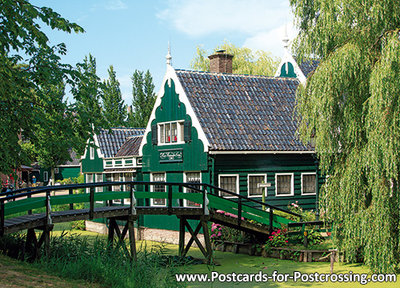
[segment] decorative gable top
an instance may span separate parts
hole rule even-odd
[[[135,156],[139,155],[139,149],[143,136],[135,136],[131,137],[128,137],[127,139],[123,144],[115,156],[116,157]]]
[[[97,136],[97,140],[99,148],[101,152],[104,156],[106,158],[114,157],[120,149],[129,136],[142,136],[145,130],[144,128],[111,128],[111,131],[107,129],[101,129]]]
[[[295,78],[279,78],[271,77],[215,73],[180,70],[175,70],[178,78],[209,142],[210,150],[221,151],[311,151],[310,147],[306,147],[296,137],[296,123],[293,119],[293,113],[296,89],[300,82]]]

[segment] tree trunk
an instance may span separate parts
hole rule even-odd
[[[55,183],[55,172],[53,166],[51,169],[51,179],[50,177],[51,182],[50,184],[52,187]]]

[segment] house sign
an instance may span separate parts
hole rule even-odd
[[[183,162],[183,149],[170,149],[166,150],[160,150],[159,153],[159,159],[160,163],[170,163]]]

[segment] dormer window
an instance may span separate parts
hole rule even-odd
[[[184,143],[184,121],[173,121],[171,122],[166,122],[158,124],[159,141],[158,145],[173,144],[180,144]]]

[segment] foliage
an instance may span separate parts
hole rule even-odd
[[[152,111],[156,98],[154,91],[154,86],[152,76],[148,70],[144,73],[138,70],[135,70],[132,77],[132,83],[133,87],[132,92],[133,96],[132,105],[132,111],[128,115],[128,121],[127,125],[130,127],[138,127],[136,128],[146,127],[147,123]]]
[[[288,210],[291,212],[301,215],[301,221],[307,222],[316,220],[316,216],[313,210],[306,210],[304,211],[300,205],[299,206],[298,201],[293,202],[295,203],[290,203],[288,206]],[[299,220],[298,217],[293,216],[289,214],[284,215],[286,216],[290,216],[288,218],[292,220],[297,221]]]
[[[305,231],[308,234],[306,235],[307,241],[309,246],[314,246],[319,244],[323,242],[325,240],[324,239],[319,232],[318,232],[313,229],[310,229]],[[289,242],[295,244],[303,244],[304,242],[304,232],[302,233],[298,233],[289,236]]]
[[[66,53],[65,45],[61,43],[53,47],[49,46],[49,42],[38,23],[40,21],[51,28],[67,32],[83,32],[82,28],[75,23],[71,23],[49,8],[35,6],[24,0],[5,0],[0,3],[1,28],[0,57],[0,115],[0,133],[3,141],[0,150],[0,171],[6,174],[10,173],[14,167],[19,167],[26,159],[26,150],[21,147],[22,143],[19,139],[30,140],[36,145],[35,132],[35,127],[46,118],[41,107],[44,103],[49,104],[59,102],[57,94],[43,100],[38,92],[43,87],[51,87],[63,81],[70,81],[73,71],[71,66],[60,63],[60,56]]]
[[[71,229],[78,230],[80,230],[85,231],[86,229],[85,220],[78,220],[76,221],[72,221],[71,224]]]
[[[233,74],[265,75],[269,76],[273,76],[279,63],[278,59],[272,57],[270,53],[263,51],[259,50],[254,52],[250,49],[245,47],[241,48],[236,46],[226,40],[222,45],[217,46],[213,51],[224,50],[229,54],[234,55],[232,65]],[[191,63],[191,68],[197,70],[206,71],[210,71],[210,64],[209,60],[207,56],[207,51],[203,49],[198,46],[196,50],[196,54],[194,58]]]
[[[138,258],[137,262],[132,263],[122,247],[118,246],[113,248],[108,245],[107,240],[96,237],[93,241],[88,241],[87,237],[82,237],[78,235],[62,233],[60,236],[51,238],[51,252],[50,257],[43,257],[35,264],[38,266],[68,278],[86,280],[92,282],[101,283],[106,287],[179,287],[179,283],[175,283],[174,270],[174,266],[165,266],[161,248],[148,251],[144,249],[138,252]]]
[[[120,89],[120,84],[116,77],[116,72],[111,64],[108,70],[109,78],[108,80],[104,80],[101,94],[103,107],[104,119],[108,122],[110,127],[120,127],[125,126],[125,122],[127,114],[127,109],[124,103]]]
[[[344,251],[348,261],[355,261],[359,250],[364,254],[364,261],[373,271],[388,272],[395,271],[400,262],[400,205],[399,184],[400,152],[400,43],[399,35],[400,23],[400,2],[393,0],[374,1],[340,0],[318,0],[314,1],[290,0],[300,33],[295,43],[295,50],[301,59],[311,55],[321,60],[318,68],[309,78],[305,87],[301,86],[298,93],[298,103],[297,110],[300,122],[299,131],[304,142],[310,141],[311,137],[315,136],[315,147],[323,172],[329,176],[320,194],[321,211],[326,214],[326,220],[334,222],[333,233],[336,244]]]
[[[287,230],[285,229],[279,229],[275,231],[273,231],[271,236],[269,236],[268,241],[272,247],[281,247],[286,246],[288,245],[288,241]]]
[[[74,97],[75,101],[73,105],[75,120],[75,125],[82,128],[78,132],[78,136],[80,140],[77,144],[79,147],[75,150],[82,155],[86,145],[87,139],[92,139],[93,135],[97,132],[100,127],[107,129],[109,127],[103,116],[102,109],[100,104],[102,83],[96,73],[96,59],[90,54],[85,57],[83,63],[78,63],[76,69],[74,80],[72,84],[71,92]]]

